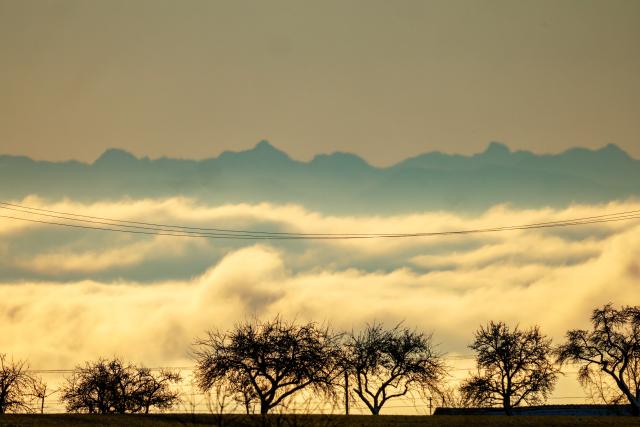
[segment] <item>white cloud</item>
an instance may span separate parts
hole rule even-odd
[[[208,206],[186,198],[128,200],[85,204],[68,200],[52,203],[33,197],[18,202],[23,205],[79,214],[156,223],[180,224],[195,227],[276,230],[312,233],[405,233],[471,229],[542,222],[636,209],[640,208],[639,204],[619,202],[594,206],[574,206],[564,209],[515,210],[504,206],[497,206],[476,217],[461,216],[450,212],[427,212],[393,216],[328,216],[293,205],[275,205],[271,204]],[[353,266],[371,271],[377,269],[387,271],[404,267],[428,269],[467,268],[501,263],[526,264],[571,264],[599,254],[602,239],[633,227],[633,221],[570,228],[535,231],[514,231],[463,236],[444,236],[395,239],[333,240],[294,242],[270,242],[284,252],[288,268],[303,270],[334,268],[343,269]],[[204,258],[213,255],[215,260],[226,253],[255,242],[245,241],[152,237],[63,229],[36,223],[21,223],[15,220],[0,219],[0,231],[12,255],[3,260],[6,266],[23,270],[26,279],[29,271],[51,278],[77,273],[107,273],[115,267],[150,269],[148,264],[153,261]],[[27,246],[17,244],[27,235],[34,242]],[[48,218],[20,213],[22,217],[45,220]],[[60,244],[47,243],[53,232]],[[46,237],[41,237],[42,246],[37,236],[46,232]]]
[[[46,283],[2,284],[0,288],[3,297],[0,303],[3,333],[0,337],[0,347],[29,357],[40,365],[52,366],[52,357],[65,366],[95,355],[117,353],[152,363],[183,359],[191,340],[209,327],[226,327],[248,315],[272,316],[278,313],[301,319],[329,321],[336,327],[348,329],[376,319],[392,321],[405,320],[408,324],[434,331],[446,350],[461,351],[478,324],[495,318],[524,324],[539,323],[555,337],[560,337],[565,329],[582,325],[591,309],[610,300],[629,304],[639,302],[638,278],[630,273],[640,252],[640,229],[636,228],[605,241],[602,254],[576,265],[566,266],[529,265],[524,267],[502,265],[418,274],[406,268],[387,273],[353,270],[293,273],[287,270],[282,253],[262,244],[232,252],[204,274],[190,280],[144,284],[126,282],[104,283],[85,281],[70,284]]]
[[[95,249],[75,250],[68,248],[61,248],[48,252],[37,254],[32,257],[15,259],[15,265],[29,271],[53,275],[71,272],[90,273],[108,270],[112,268],[132,266],[146,260],[170,256],[179,256],[184,252],[186,241],[179,241],[163,236],[157,236],[147,241],[140,241],[103,250]]]
[[[540,234],[527,234],[523,233],[516,238],[484,244],[476,249],[456,251],[451,253],[435,255],[420,255],[409,260],[415,265],[427,268],[444,268],[451,269],[468,268],[500,264],[510,264],[517,265],[537,263],[547,265],[556,265],[583,261],[587,258],[597,256],[600,252],[602,246],[601,242],[593,238],[576,241],[565,240],[557,236]]]

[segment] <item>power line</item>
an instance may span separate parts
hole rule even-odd
[[[271,237],[271,232],[260,232],[238,231],[225,233],[221,232],[208,232],[205,230],[219,230],[191,227],[185,227],[128,221],[80,215],[38,209],[34,209],[38,211],[54,212],[50,213],[35,212],[28,210],[33,208],[21,207],[17,208],[5,206],[5,203],[0,202],[0,209],[8,210],[51,218],[56,218],[85,223],[105,225],[119,227],[136,230],[148,230],[160,232],[167,232],[180,234],[193,235],[193,237],[207,236],[218,237],[229,237],[264,238]],[[303,234],[298,235],[293,233],[275,233],[284,237],[291,236],[307,236]],[[100,219],[101,220],[95,220],[76,218],[74,217],[84,217]],[[147,224],[145,225],[130,225],[132,224]],[[192,231],[194,230],[204,230],[202,231]],[[122,232],[127,230],[118,230]]]
[[[3,202],[0,202],[0,205],[49,213],[53,213],[58,214],[81,218],[87,218],[97,220],[109,221],[113,222],[157,227],[184,230],[207,231],[249,234],[282,235],[293,235],[320,236],[341,235],[343,234],[321,233],[300,233],[278,232],[247,230],[220,228],[207,228],[187,226],[163,224],[137,221],[115,219],[103,217],[78,214],[63,212],[31,207]],[[366,234],[356,234],[349,233],[349,235],[368,235]]]
[[[640,209],[636,210],[576,218],[566,220],[535,223],[531,224],[503,227],[431,233],[310,233],[288,232],[276,232],[213,228],[204,228],[133,221],[77,214],[23,206],[4,202],[0,202],[0,208],[15,210],[22,212],[45,216],[50,216],[69,220],[87,222],[124,227],[138,228],[154,230],[182,232],[189,233],[187,230],[210,231],[221,232],[251,234],[261,234],[269,236],[275,235],[282,236],[337,236],[396,237],[427,235],[449,233],[463,233],[487,231],[496,231],[509,229],[561,225],[577,222],[582,222],[601,219],[608,220],[621,219],[632,219],[640,216]],[[150,226],[152,227],[138,227],[122,224],[133,224]],[[101,221],[93,221],[83,220],[77,218],[89,218]],[[37,212],[44,212],[58,215],[48,215]],[[109,223],[100,222],[109,220]]]
[[[394,236],[424,234],[428,233],[310,233],[288,232],[277,232],[235,229],[219,228],[206,228],[178,225],[174,225],[126,220],[64,212],[32,207],[4,202],[0,201],[0,205],[3,209],[18,208],[23,210],[43,212],[48,213],[76,217],[66,219],[79,220],[76,218],[86,218],[123,224],[132,224],[149,226],[153,229],[158,228],[166,228],[177,229],[173,231],[189,230],[222,232],[248,234],[281,235],[310,236],[378,236],[383,235]],[[635,210],[621,212],[576,218],[565,220],[535,223],[531,224],[516,226],[514,227],[523,227],[562,224],[568,222],[589,220],[625,216],[636,214],[640,214],[640,209]]]
[[[61,219],[75,223],[53,221],[4,215],[0,215],[3,218],[36,223],[83,229],[161,236],[207,238],[242,240],[334,240],[391,238],[425,237],[461,235],[505,231],[537,229],[583,225],[616,222],[640,219],[640,210],[636,210],[556,221],[509,226],[436,232],[360,234],[319,233],[293,233],[225,229],[213,228],[203,228],[149,223],[89,216],[28,207],[4,202],[0,202],[0,209],[9,210],[49,218]],[[209,232],[204,230],[223,230],[226,232]],[[108,226],[102,227],[85,224],[95,224]]]

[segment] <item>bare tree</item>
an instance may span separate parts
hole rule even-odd
[[[416,332],[398,325],[390,329],[386,329],[380,324],[375,323],[368,326],[359,334],[351,333],[348,337],[344,346],[344,359],[345,367],[354,384],[353,392],[367,407],[373,415],[378,415],[383,406],[391,399],[407,395],[412,390],[425,394],[438,391],[445,373],[445,368],[441,355],[436,352],[431,340],[431,336]]]
[[[624,404],[627,400],[623,393],[611,379],[609,375],[598,369],[592,369],[589,377],[581,378],[579,380],[590,400],[596,404],[619,405]]]
[[[31,391],[34,379],[28,372],[27,362],[22,360],[14,361],[8,359],[6,354],[0,354],[0,414],[15,412],[31,412],[32,410],[29,404],[32,397]]]
[[[154,374],[149,369],[128,364],[124,364],[120,359],[115,358],[111,360],[100,359],[95,362],[89,362],[82,366],[77,367],[62,388],[62,400],[66,402],[67,410],[71,412],[105,413],[148,413],[151,407],[166,409],[177,403],[179,399],[178,392],[170,387],[181,380],[179,374],[164,370]]]
[[[32,377],[32,384],[31,388],[32,390],[31,395],[37,402],[41,414],[44,414],[45,400],[57,392],[57,390],[50,390],[47,383],[43,379],[39,377]]]
[[[232,397],[235,402],[240,405],[244,408],[247,415],[254,413],[254,403],[258,401],[259,399],[250,381],[246,376],[241,376],[235,383],[233,387],[234,392]]]
[[[436,406],[440,406],[446,408],[465,408],[470,406],[470,404],[465,395],[464,396],[459,387],[448,385],[442,388],[436,400]]]
[[[602,393],[607,395],[615,402],[619,402],[621,395],[629,402],[634,415],[640,416],[640,306],[625,306],[618,310],[614,308],[610,303],[601,308],[595,309],[591,315],[592,330],[571,330],[566,333],[566,342],[557,348],[557,355],[559,363],[575,363],[581,365],[577,376],[584,386],[598,385],[602,374],[606,375],[619,391],[619,395],[612,394],[609,388],[603,388]]]
[[[301,325],[286,322],[278,317],[272,320],[263,322],[255,320],[238,324],[231,332],[209,331],[205,339],[197,341],[194,352],[197,362],[196,376],[200,388],[206,391],[221,383],[234,388],[235,394],[250,400],[254,398],[260,403],[260,413],[265,414],[301,390],[310,388],[319,393],[328,394],[333,393],[333,381],[340,371],[336,363],[339,352],[338,338],[326,328],[322,328],[313,323]]]
[[[520,330],[517,325],[512,331],[504,322],[490,323],[476,331],[474,343],[468,346],[476,352],[477,372],[461,384],[460,389],[465,401],[477,406],[502,406],[507,415],[512,415],[512,408],[527,404],[539,404],[546,400],[555,386],[559,372],[551,359],[552,351],[551,340],[542,334],[537,326],[527,330]]]
[[[153,373],[150,369],[142,367],[137,367],[135,374],[135,385],[132,396],[137,401],[138,407],[142,408],[142,411],[147,415],[152,407],[162,410],[169,409],[179,401],[179,391],[173,388],[173,385],[177,384],[181,381],[181,377],[179,373],[166,369]]]
[[[122,388],[127,388],[127,383],[131,381],[129,370],[119,359],[110,360],[101,359],[95,362],[87,362],[84,367],[80,366],[76,367],[62,389],[62,399],[66,404],[67,411],[71,412],[106,413],[125,413],[123,406],[124,398],[121,393]]]
[[[205,392],[206,404],[210,413],[214,415],[215,424],[220,427],[224,426],[224,414],[229,402],[230,394],[231,394],[227,389],[224,384],[217,384],[211,391],[211,389]]]

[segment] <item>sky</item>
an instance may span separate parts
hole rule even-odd
[[[640,158],[640,25],[640,3],[634,0],[446,1],[381,0],[273,1],[196,1],[140,0],[136,1],[0,0],[0,153],[32,156],[37,159],[94,161],[107,147],[122,147],[138,155],[196,158],[213,157],[225,150],[244,150],[265,138],[297,159],[308,160],[316,154],[338,151],[354,152],[376,165],[388,165],[415,154],[435,150],[467,154],[482,151],[489,141],[501,141],[513,148],[543,153],[556,153],[575,146],[594,148],[613,143]]]

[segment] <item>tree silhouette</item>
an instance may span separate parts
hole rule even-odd
[[[175,404],[179,401],[179,394],[177,390],[172,389],[172,385],[179,383],[181,379],[180,375],[176,372],[166,369],[161,369],[158,373],[154,373],[148,368],[140,367],[136,368],[136,386],[133,395],[137,401],[139,406],[146,415],[152,407],[162,410],[170,409]]]
[[[235,402],[243,407],[247,415],[253,413],[253,403],[259,400],[250,380],[245,376],[241,376],[235,383],[233,387],[234,392],[232,397]]]
[[[44,414],[45,400],[57,392],[57,390],[50,390],[47,383],[43,379],[39,377],[32,377],[32,381],[31,388],[32,397],[36,400],[39,405],[40,414]]]
[[[368,325],[361,333],[349,335],[344,346],[344,362],[349,378],[353,378],[354,386],[353,391],[374,415],[378,415],[383,406],[391,399],[407,395],[415,385],[417,392],[437,392],[445,372],[444,365],[441,356],[435,352],[430,336],[397,326],[391,329],[386,329],[380,324]]]
[[[584,386],[597,385],[603,372],[611,379],[621,394],[630,404],[634,415],[640,415],[640,306],[625,306],[618,310],[610,304],[594,310],[591,317],[592,330],[571,330],[566,333],[566,342],[557,348],[557,355],[559,363],[575,363],[581,365],[578,374],[578,378]],[[614,395],[612,401],[620,401]]]
[[[219,384],[223,384],[233,389],[239,400],[256,399],[260,404],[260,413],[265,414],[301,390],[310,388],[319,393],[330,395],[334,392],[333,381],[340,372],[337,362],[339,352],[338,337],[334,335],[326,328],[322,328],[313,323],[301,325],[286,322],[277,316],[274,320],[262,322],[255,320],[238,324],[231,332],[209,331],[205,339],[197,341],[194,353],[197,361],[196,378],[201,389],[208,390]]]
[[[120,359],[115,358],[111,360],[100,359],[95,362],[87,362],[84,367],[80,366],[76,368],[62,389],[62,398],[69,412],[108,413],[148,413],[150,408],[168,409],[179,401],[179,393],[170,387],[182,380],[178,374],[170,371],[164,370],[154,374],[147,368],[124,364]]]
[[[27,362],[22,360],[16,361],[9,361],[6,354],[0,354],[0,414],[12,412],[31,412],[32,410],[29,404],[32,397],[31,391],[35,380],[27,371]]]
[[[516,326],[512,331],[504,322],[490,323],[476,331],[474,341],[469,347],[476,352],[477,373],[461,383],[460,389],[464,399],[473,405],[484,406],[502,406],[507,415],[512,415],[512,409],[523,404],[538,404],[544,402],[554,388],[559,371],[554,365],[551,359],[552,352],[551,341],[541,333],[537,326],[527,330],[521,330]]]

